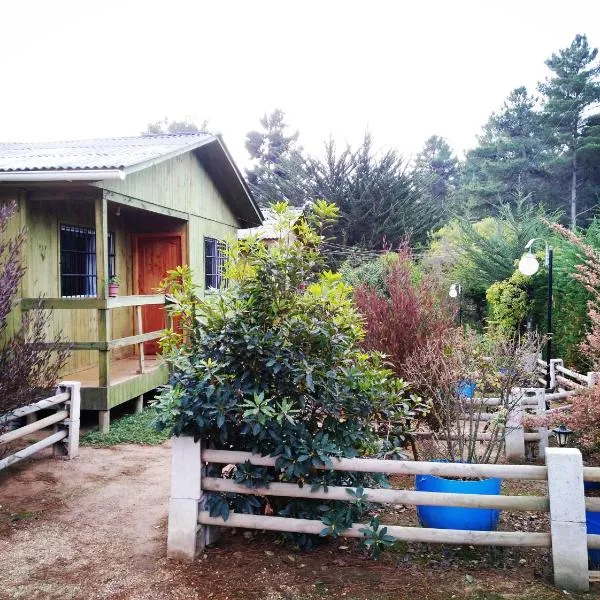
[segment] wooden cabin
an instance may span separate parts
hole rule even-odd
[[[220,137],[201,133],[197,134],[148,136],[45,143],[0,143],[0,202],[14,200],[19,204],[14,227],[24,226],[28,229],[27,272],[22,284],[20,310],[32,309],[43,297],[43,306],[54,311],[53,324],[72,344],[71,358],[62,378],[82,381],[82,409],[98,411],[100,430],[108,431],[111,408],[135,398],[141,408],[141,395],[167,382],[167,368],[158,354],[157,341],[166,325],[164,298],[155,291],[168,270],[182,264],[190,264],[197,284],[206,289],[220,286],[223,244],[241,228],[260,226],[263,218],[243,178]],[[109,297],[109,279],[116,276],[120,279],[119,296]]]

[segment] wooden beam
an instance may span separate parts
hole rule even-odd
[[[107,202],[106,196],[103,192],[102,197],[96,198],[95,203],[96,252],[97,284],[97,298],[104,300],[108,300],[108,245]],[[101,307],[98,311],[98,329],[97,336],[98,342],[109,342],[111,335],[110,310]],[[99,387],[108,387],[110,383],[110,349],[99,350]]]
[[[468,478],[491,477],[512,480],[547,480],[547,470],[546,466],[456,463],[445,463],[399,460],[392,460],[361,458],[341,458],[331,457],[333,465],[332,470],[341,471],[415,475],[426,474],[444,477],[464,477]],[[221,464],[235,464],[249,462],[254,465],[274,467],[277,457],[263,456],[248,452],[206,449],[203,455],[205,462]],[[599,468],[593,470],[585,480],[592,480]],[[325,470],[330,470],[327,466],[318,467]]]
[[[110,309],[135,306],[148,305],[161,305],[165,303],[165,296],[159,294],[155,295],[139,295],[123,296],[112,298],[25,298],[21,300],[21,310],[29,310],[41,308],[46,309],[60,310]]]
[[[365,499],[369,502],[387,504],[399,504],[499,509],[519,511],[549,511],[549,501],[547,496],[513,496],[447,493],[404,490],[364,488]],[[329,486],[327,491],[320,489],[313,492],[309,486],[300,487],[294,483],[284,483],[272,482],[267,487],[255,488],[250,488],[241,484],[236,484],[233,480],[220,478],[207,477],[202,479],[202,489],[209,491],[283,497],[347,501],[350,497],[347,490],[354,491],[355,488],[339,486]]]
[[[138,346],[138,373],[142,374],[145,370],[144,342],[140,342]],[[139,336],[143,335],[142,307],[137,305],[136,310],[137,332],[138,337]]]
[[[105,198],[113,202],[115,202],[125,206],[129,206],[150,212],[180,219],[185,221],[189,221],[189,214],[178,210],[162,206],[133,197],[108,190],[104,190],[103,193]]]
[[[112,341],[108,342],[108,349],[114,349],[130,345],[139,344],[148,341],[161,338],[164,334],[164,330],[155,331],[139,334],[117,339]]]
[[[473,545],[547,547],[551,547],[551,537],[549,533],[456,530],[385,525],[388,529],[387,533],[397,540],[427,543],[444,543],[458,545]],[[198,520],[200,524],[277,531],[295,532],[318,535],[324,528],[323,523],[319,520],[289,518],[235,513],[230,513],[226,522],[220,517],[211,517],[209,511],[200,511]],[[363,538],[362,528],[368,528],[367,524],[354,524],[343,532],[341,536]]]
[[[69,417],[69,410],[62,410],[32,423],[11,431],[0,436],[0,445],[2,445],[14,441],[41,429],[43,429],[66,419]]]

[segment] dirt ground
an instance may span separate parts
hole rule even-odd
[[[500,551],[474,548],[444,549],[437,547],[401,545],[377,562],[368,560],[354,541],[336,540],[308,553],[292,551],[273,535],[229,530],[215,547],[209,549],[192,565],[165,559],[167,502],[169,489],[169,445],[157,446],[121,446],[105,449],[82,448],[80,458],[67,463],[42,454],[0,475],[0,599],[123,600],[201,599],[312,600],[329,598],[393,600],[418,598],[422,600],[472,599],[476,600],[576,598],[550,586],[548,553]],[[415,519],[410,510],[401,507],[388,516],[387,522],[410,522]],[[600,598],[596,592],[581,597]]]

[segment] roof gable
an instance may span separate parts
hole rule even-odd
[[[262,215],[242,175],[221,138],[207,133],[172,134],[36,143],[0,143],[0,182],[22,183],[30,181],[42,182],[57,181],[76,181],[99,182],[104,180],[125,179],[128,175],[148,168],[188,152],[194,152],[241,223],[249,226],[262,224]]]

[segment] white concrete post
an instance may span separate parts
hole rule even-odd
[[[204,547],[205,539],[204,528],[198,525],[199,502],[202,494],[201,485],[202,461],[201,441],[195,442],[192,436],[172,437],[172,454],[171,493],[169,503],[167,557],[192,561]]]
[[[81,383],[74,381],[65,381],[60,384],[58,388],[59,392],[69,391],[70,395],[69,406],[69,418],[64,422],[68,429],[68,436],[66,439],[67,453],[66,455],[69,460],[79,456],[80,413],[80,397]]]
[[[557,386],[556,379],[556,366],[564,367],[562,359],[550,359],[550,389],[555,390]]]
[[[509,403],[509,413],[507,419],[505,438],[505,455],[508,460],[523,460],[525,457],[525,442],[523,422],[523,411],[522,400],[524,395],[524,391],[517,388],[511,392]]]
[[[544,388],[536,388],[535,393],[537,402],[536,407],[536,417],[543,417],[546,413],[546,394]],[[540,436],[538,444],[538,458],[542,458],[545,454],[545,451],[548,446],[548,442],[549,432],[547,427],[540,427],[535,429]]]
[[[578,449],[571,448],[546,448],[546,463],[548,471],[548,491],[550,507],[551,529],[554,582],[557,587],[569,591],[586,592],[589,588],[587,540],[582,457]]]
[[[600,373],[596,372],[589,372],[587,373],[588,379],[588,385],[589,387],[593,387],[599,383],[600,379]]]

